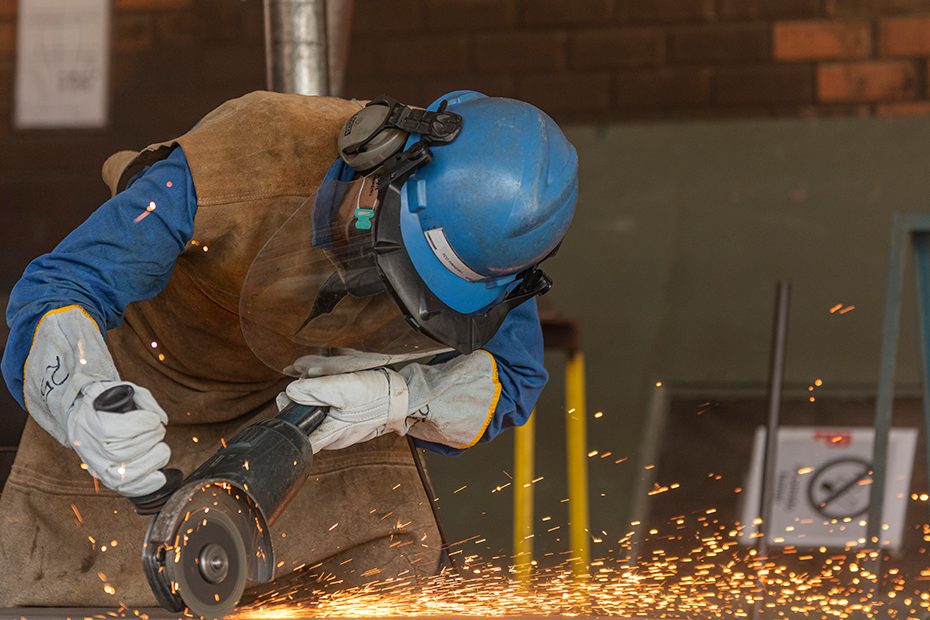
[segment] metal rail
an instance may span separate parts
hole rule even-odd
[[[767,540],[772,516],[772,507],[774,499],[774,490],[773,477],[776,472],[779,418],[786,357],[787,333],[790,298],[790,282],[780,281],[777,286],[768,390],[768,419],[762,482],[762,496],[760,516],[762,520],[760,531],[762,535],[757,538],[757,551],[759,558],[768,554],[768,544]]]

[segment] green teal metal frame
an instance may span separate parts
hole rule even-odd
[[[896,363],[908,246],[913,248],[921,370],[922,397],[927,466],[930,467],[930,342],[930,308],[927,303],[930,292],[930,213],[896,213],[892,218],[889,266],[882,336],[881,357],[875,419],[875,432],[872,462],[872,480],[868,518],[866,548],[877,550],[881,548],[881,532],[889,436],[891,426]]]

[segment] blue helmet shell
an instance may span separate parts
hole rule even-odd
[[[420,277],[443,302],[460,313],[476,313],[500,301],[514,285],[518,273],[544,259],[562,240],[574,214],[578,188],[578,161],[575,149],[550,117],[528,103],[502,98],[493,98],[471,91],[455,91],[435,101],[427,109],[436,111],[443,100],[448,101],[448,110],[463,116],[463,130],[454,143],[432,146],[433,160],[413,175],[402,188],[401,229],[406,249]],[[444,247],[435,251],[427,237],[443,240]],[[420,134],[411,134],[405,149],[420,139]]]

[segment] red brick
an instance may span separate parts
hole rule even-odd
[[[819,65],[817,71],[817,82],[818,100],[826,102],[865,102],[892,101],[912,99],[916,96],[916,72],[913,63],[902,61],[873,61],[856,63],[838,63]]]
[[[148,50],[134,54],[114,54],[111,66],[111,99],[129,107],[126,98],[131,98],[133,102],[140,102],[141,110],[157,109],[158,105],[154,102],[163,97],[183,94],[191,91],[196,92],[202,80],[201,64],[202,54],[187,50],[158,46]]]
[[[619,108],[639,108],[685,106],[694,106],[707,104],[710,100],[710,72],[706,69],[666,69],[654,72],[641,72],[618,74],[614,81],[614,100]]]
[[[711,20],[714,15],[714,0],[622,0],[621,19],[639,23],[663,23],[686,22],[697,22]],[[564,3],[570,6],[571,2]]]
[[[507,97],[512,98],[516,96],[516,88],[513,78],[509,75],[471,75],[452,77],[441,77],[425,81],[424,85],[427,103],[455,90],[473,90],[494,97]]]
[[[665,38],[663,30],[652,28],[621,28],[590,30],[578,30],[571,34],[569,40],[569,66],[574,69],[631,68],[659,65],[665,60]]]
[[[174,46],[187,48],[198,46],[202,43],[200,36],[200,29],[196,19],[187,11],[169,11],[155,15],[154,33],[156,41]]]
[[[377,74],[378,70],[378,61],[382,48],[381,44],[366,37],[355,37],[350,42],[348,52],[348,58],[345,71],[350,72],[358,76],[373,76]]]
[[[777,116],[784,117],[815,118],[824,117],[868,117],[872,115],[872,104],[815,104],[798,106],[780,105],[772,106],[773,113]]]
[[[690,122],[694,121],[728,119],[747,119],[772,117],[772,110],[767,106],[703,106],[689,107],[627,108],[611,112],[610,119],[625,122],[637,122],[641,123],[677,121]]]
[[[113,38],[112,47],[118,53],[129,53],[141,51],[151,47],[153,40],[153,18],[151,13],[134,12],[130,13],[118,13],[113,16]]]
[[[149,11],[180,9],[189,8],[192,4],[192,0],[113,0],[113,7],[114,11]]]
[[[517,22],[517,9],[516,0],[428,0],[424,6],[425,14],[424,23],[430,31],[491,31],[513,28]]]
[[[714,102],[730,105],[806,103],[811,103],[813,96],[813,71],[811,66],[804,64],[790,64],[786,65],[750,66],[717,69],[713,79]]]
[[[556,71],[564,69],[566,65],[566,35],[559,31],[543,31],[521,32],[517,31],[504,34],[483,35],[476,38],[475,43],[474,60],[476,68],[480,71],[492,73],[503,71],[549,70]]]
[[[423,32],[423,3],[419,0],[392,0],[388,2],[381,0],[355,0],[352,12],[352,27],[354,32],[375,35]]]
[[[223,46],[231,43],[264,45],[264,35],[263,14],[257,5],[240,2],[219,4],[214,0],[199,0],[193,11],[166,11],[153,14],[155,42],[186,48],[216,45]]]
[[[744,20],[789,18],[803,18],[816,17],[820,15],[820,0],[718,0],[717,9],[718,17],[725,20]]]
[[[876,114],[883,116],[930,116],[930,101],[920,101],[918,102],[910,102],[890,104],[878,104],[876,107]]]
[[[767,118],[772,116],[772,110],[770,106],[761,105],[725,106],[717,105],[712,106],[675,111],[680,119],[689,121],[700,120],[741,119],[750,119]]]
[[[669,32],[669,61],[676,64],[714,64],[732,62],[755,62],[769,59],[769,29],[765,23],[734,23],[684,27],[675,29]]]
[[[228,0],[197,0],[193,11],[188,12],[186,18],[192,21],[191,27],[197,35],[199,45],[212,45],[245,44],[254,43],[264,45],[264,15],[258,3],[236,2],[228,2]]]
[[[826,16],[845,17],[863,17],[876,18],[883,15],[890,15],[924,13],[929,9],[926,0],[825,0],[825,12]]]
[[[817,20],[797,22],[777,22],[773,24],[772,36],[773,54],[774,59],[791,61],[804,60],[847,59],[868,58],[870,51],[870,23],[863,20],[846,21]]]
[[[880,21],[878,31],[878,48],[880,56],[913,56],[930,55],[930,16],[925,15],[921,16],[912,16],[887,18]]]
[[[871,8],[874,0],[825,0],[824,9],[825,15],[829,17],[867,17],[871,16]]]
[[[343,96],[347,98],[355,98],[361,100],[368,100],[383,94],[387,94],[402,102],[407,104],[425,107],[432,101],[424,91],[423,81],[419,79],[387,78],[380,77],[368,78],[357,78],[349,74],[347,78],[344,90]]]
[[[853,116],[861,118],[866,118],[872,115],[872,108],[871,104],[865,105],[861,104],[823,104],[808,106],[804,106],[794,109],[790,108],[781,110],[781,116],[797,116],[803,118],[838,118],[846,116]],[[779,112],[779,108],[777,106],[774,111]]]
[[[469,48],[467,38],[444,35],[430,35],[395,39],[383,41],[380,55],[376,59],[380,75],[404,77],[449,74],[455,75],[467,72],[469,64]]]
[[[0,56],[7,55],[11,56],[15,54],[16,46],[16,29],[14,21],[0,21]]]
[[[251,84],[250,90],[264,88],[267,80],[266,71],[266,62],[264,46],[257,46],[230,45],[206,50],[203,55],[202,76],[205,84],[218,85]]]
[[[520,0],[520,16],[522,23],[531,26],[558,26],[584,24],[595,24],[604,23],[613,17],[613,0]]]
[[[247,3],[241,1],[231,6],[237,6],[242,10],[237,10],[238,34],[234,35],[236,38],[233,42],[244,43],[255,43],[265,46],[265,21],[263,11],[258,10],[258,4]],[[198,13],[203,14],[206,12],[201,9]],[[224,1],[228,7],[230,3]],[[203,6],[198,3],[198,7]]]
[[[551,114],[562,111],[593,111],[606,113],[610,105],[610,77],[606,72],[591,74],[543,74],[524,77],[518,82],[517,94],[518,98],[533,104]]]
[[[926,0],[872,0],[871,15],[884,14],[908,14],[926,12],[928,8]]]

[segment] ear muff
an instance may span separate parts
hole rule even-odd
[[[380,166],[387,160],[402,150],[410,134],[417,133],[426,144],[446,144],[455,140],[461,131],[463,122],[462,117],[455,113],[446,111],[446,101],[435,111],[411,108],[383,94],[369,103],[347,121],[336,141],[340,157],[357,172],[366,173]]]
[[[388,125],[388,119],[393,107],[382,97],[369,104],[350,118],[344,126],[337,140],[337,145],[340,156],[350,167],[362,173],[366,173],[378,167],[402,149],[410,133]]]

